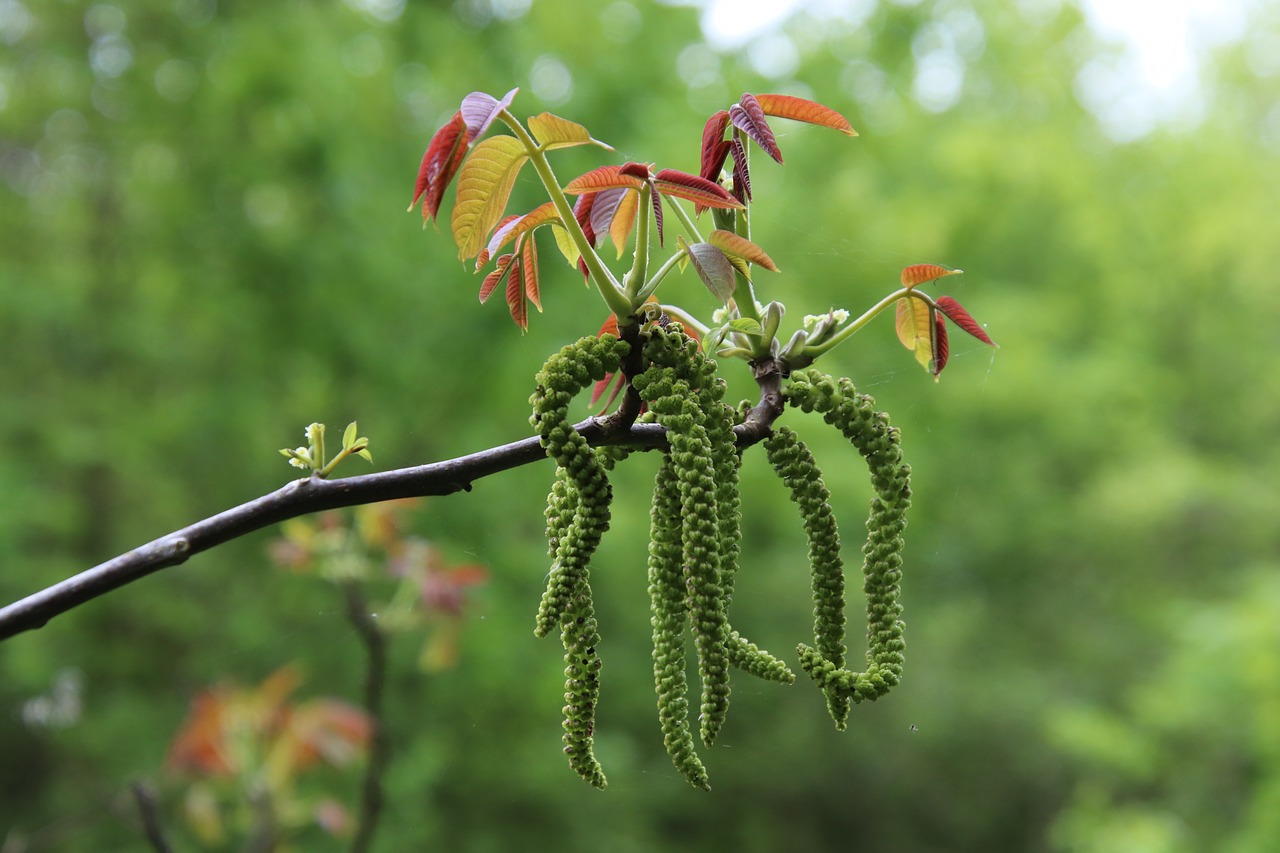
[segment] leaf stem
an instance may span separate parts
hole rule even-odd
[[[546,155],[546,149],[537,144],[520,122],[504,109],[498,116],[524,146],[544,188],[560,216],[563,226],[572,238],[593,281],[609,309],[616,315],[620,327],[629,324],[632,313],[631,301],[619,283],[604,265],[574,216],[572,207],[557,180]]]
[[[624,279],[624,290],[631,301],[631,312],[635,311],[645,298],[638,295],[645,289],[650,246],[649,222],[651,214],[650,209],[653,187],[649,181],[639,190],[638,217],[636,229],[635,252],[633,266]]]
[[[814,345],[806,345],[800,352],[811,360],[827,352],[850,337],[866,325],[878,314],[901,298],[910,297],[920,300],[933,309],[937,308],[935,300],[913,286],[900,288],[886,296],[865,312],[826,340]]]

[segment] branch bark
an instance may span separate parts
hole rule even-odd
[[[157,571],[184,563],[193,555],[287,519],[325,510],[409,497],[440,496],[468,490],[476,480],[547,458],[536,436],[446,461],[335,480],[312,478],[295,480],[278,490],[171,533],[1,608],[0,613],[0,641],[43,626],[52,618]],[[574,426],[593,446],[624,444],[643,450],[668,447],[664,428],[655,424],[619,424],[611,418],[589,418]],[[761,400],[744,423],[735,428],[740,448],[753,444],[767,436],[773,421],[783,411],[776,374],[767,381],[760,380]]]

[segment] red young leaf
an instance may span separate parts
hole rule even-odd
[[[729,110],[730,121],[754,141],[778,163],[782,163],[783,159],[774,135],[765,118],[765,114],[756,98],[749,93],[744,93],[738,104],[733,105]]]
[[[531,235],[524,239],[521,264],[524,280],[524,291],[526,296],[539,312],[543,311],[540,301],[538,259],[535,241]]]
[[[720,110],[709,118],[704,127],[701,146],[700,169],[701,176],[709,180],[717,180],[727,152],[724,136],[729,123],[729,114],[727,110]]]
[[[643,181],[648,180],[651,176],[651,169],[648,164],[633,162],[626,162],[619,169],[620,174],[637,178]]]
[[[934,311],[935,333],[934,337],[933,372],[936,382],[949,359],[949,346],[947,336],[947,332],[943,318]]]
[[[463,99],[459,113],[465,119],[470,138],[473,142],[482,136],[500,112],[509,105],[519,90],[516,88],[509,91],[500,101],[483,92],[472,92]]]
[[[736,137],[730,142],[734,161],[733,176],[733,188],[735,197],[745,204],[750,202],[752,197],[747,153],[740,139]]]
[[[707,207],[722,208],[743,208],[742,204],[720,185],[698,176],[671,169],[663,169],[654,176],[655,187],[663,194],[685,199]]]
[[[763,94],[755,96],[763,112],[767,115],[805,122],[838,130],[850,136],[857,135],[848,121],[838,112],[818,103],[798,97],[778,94]]]
[[[660,247],[664,245],[663,220],[663,216],[661,200],[661,195],[655,183],[654,189],[651,195],[651,202],[655,218],[655,222],[657,233],[659,239]]]
[[[505,294],[511,317],[519,329],[523,332],[527,330],[528,322],[525,287],[520,268],[520,260],[514,260],[511,265],[511,273],[507,282]]]
[[[941,296],[936,301],[938,308],[959,327],[982,342],[992,346],[997,346],[982,328],[956,300],[949,296]]]
[[[904,268],[901,273],[901,282],[904,287],[914,287],[941,277],[962,273],[963,270],[949,268],[934,264],[916,264]]]
[[[409,207],[410,211],[422,198],[424,220],[436,218],[446,189],[455,175],[465,156],[470,137],[467,133],[465,122],[460,112],[454,115],[433,137],[422,159],[416,182],[413,200]]]
[[[641,179],[621,173],[621,167],[616,165],[607,165],[590,171],[572,180],[562,189],[565,193],[575,195],[612,188],[623,188],[640,189],[645,182]]]
[[[511,271],[511,265],[515,256],[511,254],[505,254],[498,257],[495,270],[491,271],[483,280],[479,293],[479,301],[484,304],[496,288]]]

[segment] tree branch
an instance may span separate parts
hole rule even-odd
[[[325,510],[409,497],[440,496],[468,490],[476,480],[547,458],[538,438],[532,437],[446,461],[335,480],[313,478],[296,480],[271,493],[180,529],[6,606],[0,609],[0,641],[43,626],[52,618],[154,572],[183,563],[193,555],[287,519]],[[655,424],[634,424],[624,428],[607,418],[590,418],[574,426],[594,446],[623,444],[643,450],[668,447],[664,428]],[[773,421],[782,411],[775,378],[773,402],[767,405],[768,390],[761,380],[762,398],[745,423],[735,428],[740,448],[756,443],[768,434]]]

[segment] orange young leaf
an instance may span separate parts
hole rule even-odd
[[[465,260],[476,256],[484,246],[490,232],[501,217],[519,171],[528,158],[522,143],[513,136],[497,136],[485,140],[476,146],[460,172],[456,204],[453,211],[451,224],[460,259]]]
[[[613,188],[639,189],[645,184],[641,179],[621,173],[622,166],[612,165],[599,167],[572,180],[562,189],[566,194],[579,195],[590,192]]]
[[[932,373],[932,363],[935,357],[935,325],[930,316],[931,310],[923,301],[910,297],[902,297],[897,300],[896,307],[895,328],[899,339],[906,348],[913,350],[916,360]]]
[[[546,202],[524,215],[511,218],[500,225],[493,235],[485,249],[477,257],[477,266],[483,266],[481,259],[491,257],[508,242],[547,223],[559,223],[560,219],[553,202]]]
[[[663,169],[654,176],[654,184],[661,194],[685,199],[707,207],[727,209],[739,209],[745,207],[735,197],[718,184],[698,176],[671,169]]]
[[[539,312],[543,311],[540,301],[538,262],[536,244],[531,235],[524,240],[521,256],[521,266],[523,274],[525,294]]]
[[[612,147],[591,137],[589,131],[582,125],[544,111],[543,113],[528,119],[528,127],[538,144],[545,149],[550,149],[588,144],[593,144],[612,151]]]
[[[993,346],[998,346],[987,334],[986,332],[956,300],[949,296],[941,296],[936,301],[938,308],[959,327],[984,343]]]
[[[512,270],[507,282],[505,294],[511,316],[516,325],[522,332],[527,331],[528,323],[527,307],[524,282],[519,269],[520,261],[512,261]]]
[[[498,257],[495,270],[491,271],[483,280],[479,293],[479,300],[482,304],[486,302],[496,288],[506,277],[511,271],[511,267],[515,254],[505,254]]]
[[[722,251],[732,260],[738,258],[758,265],[770,271],[778,272],[779,270],[770,257],[755,243],[730,231],[717,229],[708,236],[708,242]]]
[[[963,270],[949,268],[934,264],[916,264],[904,268],[901,273],[901,284],[905,287],[914,287],[948,275],[961,274]]]
[[[782,163],[783,159],[774,135],[766,120],[763,109],[755,97],[749,93],[744,93],[738,104],[731,106],[729,110],[729,117],[733,125],[744,132],[778,163]]]
[[[799,121],[835,129],[849,136],[858,135],[843,115],[821,104],[802,98],[780,94],[762,94],[755,97],[762,111],[767,115]]]

